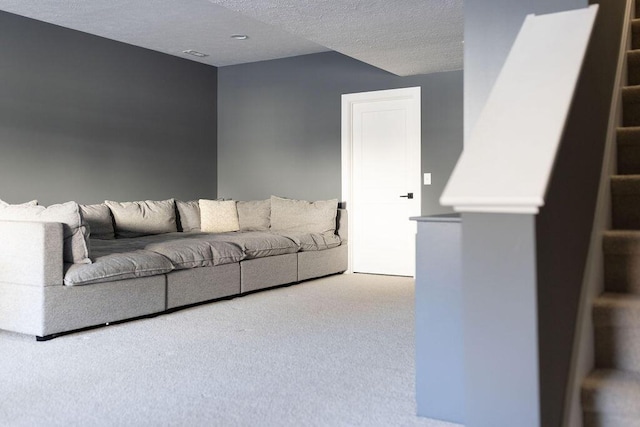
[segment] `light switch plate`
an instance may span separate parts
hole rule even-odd
[[[424,173],[424,176],[423,181],[424,185],[431,185],[431,173]]]

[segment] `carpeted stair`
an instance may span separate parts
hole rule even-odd
[[[605,278],[604,293],[594,302],[593,315],[596,368],[584,381],[582,391],[582,402],[584,418],[584,427],[640,427],[640,18],[632,21],[632,50],[627,53],[628,77],[628,86],[622,89],[623,111],[623,126],[617,130],[617,174],[611,177],[612,229],[604,234],[603,242]],[[640,16],[640,0],[635,15]]]

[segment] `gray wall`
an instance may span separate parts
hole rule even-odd
[[[209,197],[216,197],[216,149],[217,127],[216,95],[217,75],[216,68],[51,25],[0,11],[0,144],[0,199],[16,202],[37,198],[43,204],[74,200],[83,203],[99,202],[106,199],[125,200]]]
[[[464,95],[464,124],[465,139],[473,128],[518,33],[526,15],[533,13],[542,14],[587,7],[588,0],[465,0],[464,5],[465,12],[464,33],[465,42],[464,61],[465,67],[464,84],[465,88]]]
[[[462,71],[457,71],[409,77],[398,77],[335,52],[331,52],[220,68],[218,72],[218,196],[240,199],[264,199],[272,194],[309,200],[341,197],[341,94],[414,86],[422,86],[422,170],[432,173],[432,186],[423,186],[422,201],[422,213],[426,215],[449,212],[448,208],[440,207],[438,200],[462,149],[463,131]]]
[[[462,289],[465,356],[465,411],[463,424],[467,427],[552,427],[551,424],[541,423],[537,331],[535,216],[529,215],[462,213]]]

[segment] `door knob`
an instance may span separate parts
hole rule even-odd
[[[413,193],[409,193],[406,195],[402,195],[399,197],[404,198],[413,199]]]

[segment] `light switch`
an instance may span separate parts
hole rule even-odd
[[[431,185],[431,173],[424,173],[424,176],[423,181],[424,185]]]

